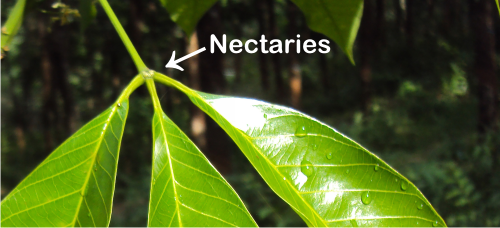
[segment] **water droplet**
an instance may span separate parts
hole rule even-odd
[[[369,191],[365,191],[361,193],[361,199],[363,203],[363,204],[367,205],[371,203],[373,199],[373,197]]]
[[[433,228],[434,227],[440,226],[439,225],[438,221],[434,221],[432,224]]]
[[[401,184],[401,190],[406,191],[407,190],[408,184],[404,181],[402,181]]]
[[[395,182],[398,182],[399,181],[396,177],[395,180]]]
[[[121,107],[121,104],[119,103],[116,105],[119,107]]]
[[[304,175],[308,176],[312,175],[313,172],[313,168],[312,164],[308,161],[307,160],[303,160],[301,164],[301,170]]]
[[[349,175],[350,170],[348,169],[345,171],[347,175],[348,173]]]
[[[286,180],[286,177],[283,177],[283,180]]]
[[[418,211],[419,210],[423,209],[424,205],[423,203],[418,203],[417,206]]]
[[[303,126],[298,128],[297,129],[295,133],[295,136],[299,137],[303,137],[307,135],[306,128],[307,127]]]
[[[89,217],[91,217],[91,213],[90,212],[86,215]]]
[[[268,115],[267,114],[263,114],[263,116],[266,120],[268,117]]]
[[[419,225],[419,222],[417,220],[416,224]]]
[[[331,152],[327,154],[326,157],[328,160],[331,160],[333,156],[332,152]]]
[[[374,169],[376,172],[379,170],[379,164],[375,164],[377,165],[374,167]]]

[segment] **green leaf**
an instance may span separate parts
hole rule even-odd
[[[353,52],[352,51],[355,39],[360,25],[363,8],[363,0],[292,0],[302,11],[305,15],[309,27],[314,31],[324,34],[336,42],[346,54],[354,65]]]
[[[181,27],[189,37],[191,35],[195,28],[198,22],[205,13],[207,11],[218,1],[216,0],[181,0],[183,1],[175,0],[160,0],[161,4],[166,8],[170,15],[171,19]]]
[[[81,29],[82,31],[86,29],[92,22],[96,16],[97,12],[95,5],[95,2],[92,0],[80,0],[79,11],[81,18]]]
[[[4,25],[1,30],[1,44],[2,52],[7,49],[8,44],[9,45],[13,38],[17,33],[22,23],[24,11],[26,3],[26,0],[18,0],[10,13],[6,23]]]
[[[129,107],[127,100],[112,106],[88,123],[75,133],[54,151],[1,202],[1,226],[24,226],[35,227],[63,226],[104,227],[108,226],[110,221],[117,165],[121,139]]]
[[[309,226],[445,226],[446,224],[419,190],[404,177],[379,158],[337,131],[313,118],[289,108],[256,100],[214,95],[195,91],[168,77],[156,73],[155,79],[163,83],[176,87],[187,95],[192,102],[214,119],[232,138],[273,191],[289,204]]]
[[[228,226],[251,227],[257,226],[253,219],[236,193],[223,177],[216,170],[188,137],[161,111],[156,111],[153,120],[153,164],[148,226],[177,227],[224,227]]]

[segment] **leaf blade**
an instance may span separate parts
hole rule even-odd
[[[341,48],[345,54],[349,57],[350,61],[354,64],[353,53],[353,47],[357,32],[359,28],[361,20],[363,8],[363,0],[339,0],[335,1],[315,0],[292,0],[301,10],[305,15],[308,26],[314,31],[324,34],[336,42]]]
[[[189,0],[178,1],[172,0],[160,0],[161,4],[166,8],[170,15],[171,19],[181,27],[188,36],[192,34],[198,22],[201,18],[217,1],[218,0],[203,0],[205,1]]]
[[[228,226],[237,226],[252,227],[257,225],[234,190],[183,132],[161,111],[155,111],[153,122],[153,133],[154,147],[152,180],[148,226],[188,227],[213,226],[223,227]]]
[[[70,137],[55,150],[4,199],[1,204],[2,212],[2,226],[108,226],[111,215],[111,209],[120,143],[128,111],[128,99],[118,105],[113,105],[84,126]],[[18,204],[21,199],[24,204]]]
[[[292,109],[255,100],[214,95],[195,91],[170,78],[157,74],[154,79],[177,88],[186,94],[192,102],[205,112],[221,126],[235,142],[273,191],[290,205],[309,226],[446,226],[445,222],[417,188],[404,177],[379,158],[361,146],[330,127],[306,115]]]

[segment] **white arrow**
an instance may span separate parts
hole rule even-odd
[[[197,50],[183,57],[176,60],[175,59],[175,52],[174,50],[170,60],[169,61],[165,66],[167,68],[173,68],[177,69],[181,71],[184,71],[184,69],[176,64],[179,63],[189,58],[202,52],[206,50],[206,48],[204,47],[202,48]]]

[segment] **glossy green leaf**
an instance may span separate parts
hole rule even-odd
[[[18,0],[10,13],[8,18],[1,30],[1,42],[2,54],[7,47],[9,45],[13,38],[17,33],[22,23],[24,11],[26,3],[26,0]]]
[[[216,0],[181,0],[183,1],[175,0],[160,0],[161,4],[166,8],[170,15],[171,19],[181,27],[185,32],[188,36],[192,34],[198,22],[201,18],[210,8],[213,5],[218,1]]]
[[[127,99],[121,103],[112,106],[81,128],[55,150],[2,201],[1,208],[1,226],[45,227],[54,226],[62,227],[66,226],[103,227],[108,226],[110,221],[117,165],[121,139],[129,107]]]
[[[223,177],[216,170],[187,136],[161,111],[156,111],[153,120],[153,135],[154,145],[152,179],[148,225],[152,226],[173,227],[224,227],[228,226],[251,227],[257,226],[253,219],[236,193]]]
[[[96,16],[97,12],[95,5],[95,2],[92,0],[80,0],[79,11],[81,18],[81,30],[85,30],[92,22]]]
[[[189,89],[177,81],[156,73],[155,79],[168,85],[176,87],[185,93],[194,103],[211,117],[229,134],[270,187],[298,213],[309,226],[445,226],[445,223],[432,206],[417,188],[404,177],[379,158],[332,128],[306,115],[292,109],[255,100],[214,95],[204,93]]]
[[[353,45],[360,25],[363,8],[363,0],[292,0],[303,12],[307,21],[308,26],[314,31],[324,34],[336,42],[353,63]]]

